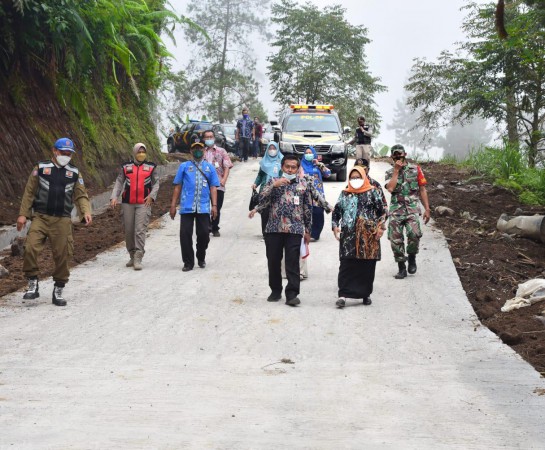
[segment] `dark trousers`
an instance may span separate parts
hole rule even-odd
[[[242,159],[247,162],[248,158],[250,149],[250,138],[241,137],[240,139],[240,143],[239,144],[242,151]]]
[[[300,277],[299,270],[300,248],[302,236],[297,234],[283,233],[265,233],[266,254],[268,261],[269,283],[272,293],[277,294],[281,294],[282,290],[282,285],[281,262],[285,252],[285,264],[286,274],[288,282],[285,291],[286,301],[297,297],[300,291]]]
[[[259,156],[260,139],[256,137],[253,142],[252,145],[252,156],[255,157]]]
[[[218,189],[217,192],[217,215],[216,219],[212,220],[211,223],[211,230],[214,231],[219,231],[220,213],[224,200],[224,196],[225,192]]]
[[[312,219],[311,238],[317,240],[319,239],[324,226],[324,209],[320,207],[313,206],[312,213]]]
[[[182,258],[184,264],[193,267],[195,262],[195,254],[193,248],[193,224],[196,223],[196,234],[197,238],[196,249],[197,261],[205,261],[207,247],[210,239],[209,235],[210,215],[206,213],[204,214],[191,213],[189,214],[180,214],[180,239]]]
[[[265,235],[265,229],[268,222],[269,216],[270,208],[265,208],[260,212],[261,218],[261,222],[262,234]]]

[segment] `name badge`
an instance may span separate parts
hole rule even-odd
[[[299,196],[294,196],[294,205],[298,206],[300,203],[300,201]]]
[[[50,175],[51,173],[51,168],[44,168],[43,170],[43,174],[46,175]]]
[[[69,178],[73,178],[74,172],[68,171],[66,173],[66,177]]]
[[[148,172],[150,171],[150,167],[145,165],[143,167],[143,171],[147,171]]]

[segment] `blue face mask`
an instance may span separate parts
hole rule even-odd
[[[249,114],[243,114],[243,118],[245,119],[249,119]]]
[[[204,141],[204,142],[207,147],[211,147],[213,146],[215,141],[213,140],[215,139],[208,139]]]
[[[312,161],[314,159],[314,155],[312,154],[305,154],[304,156],[307,161]]]
[[[290,181],[294,180],[295,179],[297,174],[291,174],[283,173],[283,177],[289,180]]]

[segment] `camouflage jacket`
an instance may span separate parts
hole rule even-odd
[[[427,182],[421,169],[418,165],[408,163],[399,171],[397,184],[391,195],[390,209],[389,210],[391,216],[400,216],[412,214],[420,214],[420,209],[419,205],[420,199],[420,186],[425,186]],[[393,167],[386,172],[385,177],[387,183],[393,176]]]

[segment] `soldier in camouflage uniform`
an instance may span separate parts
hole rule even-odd
[[[391,147],[391,153],[394,163],[394,167],[387,171],[385,178],[387,182],[385,187],[391,194],[391,201],[389,213],[390,218],[388,230],[388,234],[395,260],[398,264],[399,272],[395,275],[395,279],[404,279],[407,275],[407,268],[405,263],[408,259],[408,273],[413,274],[417,272],[416,257],[419,247],[419,243],[422,233],[419,217],[420,213],[419,200],[421,201],[425,209],[423,216],[424,223],[428,223],[430,216],[430,210],[426,187],[427,182],[420,166],[408,163],[406,159],[406,154],[403,146],[398,144]],[[407,245],[406,249],[408,257],[405,256],[404,229],[406,230],[407,240]]]

